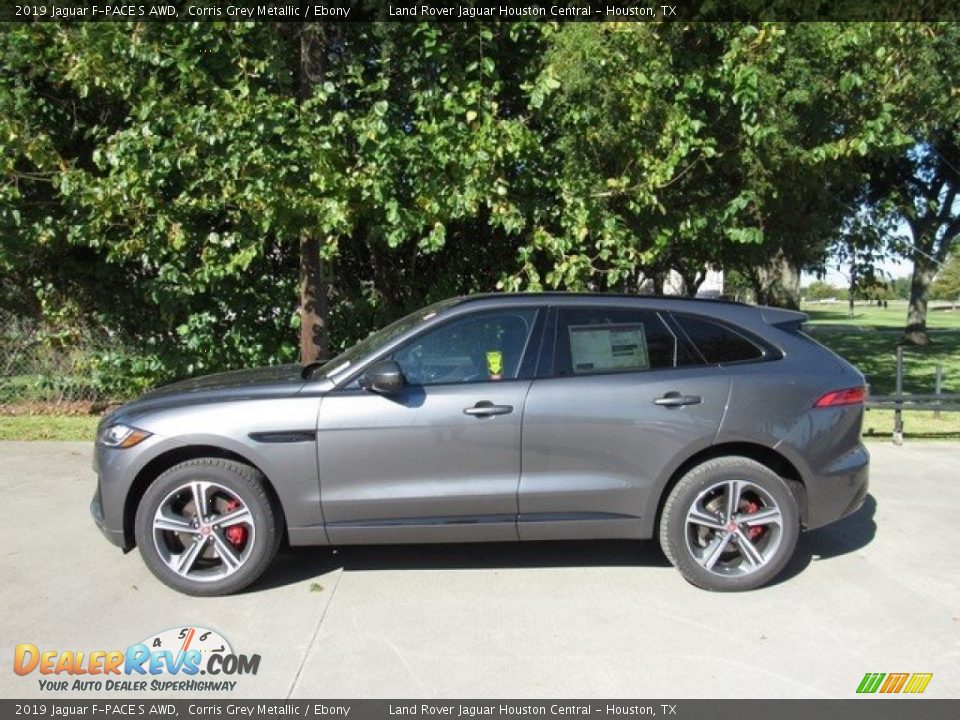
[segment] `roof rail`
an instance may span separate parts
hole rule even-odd
[[[749,306],[748,304],[722,296],[715,298],[702,298],[660,294],[585,292],[553,291],[536,291],[532,292],[494,292],[465,295],[458,298],[459,304],[486,299],[517,297],[517,298],[584,297],[642,299],[681,301],[711,304],[722,304],[742,306]]]

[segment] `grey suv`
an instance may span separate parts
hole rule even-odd
[[[719,301],[559,293],[483,295],[445,300],[398,320],[324,365],[286,366],[233,372],[192,379],[156,390],[106,416],[99,428],[95,464],[99,478],[91,512],[107,538],[126,551],[135,546],[158,579],[188,594],[213,595],[239,591],[260,577],[284,540],[293,546],[658,537],[668,558],[691,583],[712,590],[745,590],[764,584],[779,573],[792,555],[800,528],[816,528],[856,511],[867,493],[868,455],[860,440],[865,387],[859,371],[801,333],[802,313]]]

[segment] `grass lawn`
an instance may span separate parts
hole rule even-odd
[[[801,309],[810,315],[811,323],[818,325],[852,325],[865,326],[902,332],[906,324],[907,306],[906,301],[892,301],[886,309],[871,305],[856,304],[853,318],[849,317],[846,303],[829,304],[807,303]],[[945,309],[931,309],[928,313],[928,328],[960,330],[960,304],[957,310]]]
[[[960,412],[942,413],[938,420],[932,412],[904,411],[903,419],[905,440],[960,440]],[[894,426],[894,411],[886,409],[875,409],[866,411],[862,434],[865,441],[878,440],[891,440]]]
[[[802,309],[810,315],[809,331],[813,337],[858,367],[867,377],[871,392],[876,395],[890,394],[895,391],[896,349],[904,328],[906,316],[906,303],[891,304],[888,309],[856,306],[854,317],[848,317],[846,306],[826,306],[811,304]],[[943,368],[943,392],[960,393],[960,310],[931,310],[928,314],[928,329],[933,344],[922,348],[904,346],[904,391],[908,393],[932,393],[934,389],[935,366],[939,363]]]
[[[809,333],[816,339],[855,365],[866,375],[872,395],[882,395],[895,393],[896,350],[906,322],[906,302],[890,303],[887,309],[857,305],[853,317],[848,317],[846,304],[833,306],[809,304],[802,309],[810,315]],[[943,368],[943,393],[960,393],[960,310],[932,310],[928,311],[928,329],[933,344],[923,348],[904,346],[904,379],[903,388],[906,393],[933,393],[935,369],[938,364]],[[906,439],[960,439],[960,413],[942,413],[939,420],[930,412],[904,411],[904,427]],[[864,438],[888,439],[892,436],[893,410],[869,410],[866,415],[864,426]]]
[[[0,440],[80,440],[91,441],[95,440],[96,428],[101,417],[88,415],[79,416],[69,415],[20,415],[6,416],[0,415]]]

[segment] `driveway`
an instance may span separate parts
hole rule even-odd
[[[229,640],[235,652],[262,656],[257,675],[240,676],[230,692],[158,693],[169,697],[374,698],[539,697],[682,698],[705,697],[851,697],[866,672],[933,672],[927,697],[960,697],[960,555],[957,551],[960,498],[960,444],[870,445],[873,458],[871,494],[861,512],[837,525],[803,535],[794,562],[776,584],[747,594],[712,594],[691,587],[667,564],[656,543],[621,542],[304,549],[284,552],[257,587],[241,596],[209,599],[186,597],[164,587],[146,570],[136,552],[124,556],[99,535],[86,511],[94,486],[89,443],[0,443],[0,486],[5,503],[4,561],[0,569],[0,653],[0,697],[79,696],[40,690],[39,679],[78,679],[68,675],[13,674],[14,645],[30,642],[42,650],[122,650],[165,629],[192,626],[213,629]]]

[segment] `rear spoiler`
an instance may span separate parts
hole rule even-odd
[[[787,331],[796,332],[800,330],[803,323],[807,322],[809,318],[808,314],[796,311],[778,308],[764,306],[759,308],[763,321],[770,325]]]

